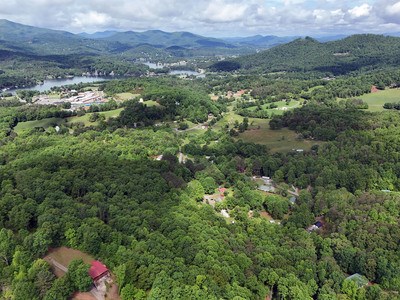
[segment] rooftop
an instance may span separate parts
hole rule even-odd
[[[99,261],[92,261],[91,264],[91,266],[89,270],[89,274],[93,280],[94,279],[95,279],[101,275],[107,272],[108,272],[108,270],[106,266]]]

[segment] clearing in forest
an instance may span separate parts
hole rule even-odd
[[[16,133],[20,133],[25,130],[30,130],[38,127],[42,127],[45,129],[59,125],[68,125],[72,123],[82,123],[86,126],[94,125],[98,125],[98,122],[90,122],[89,120],[91,113],[87,113],[82,116],[76,116],[65,118],[48,118],[40,120],[29,121],[25,122],[19,122],[14,129]],[[118,117],[123,108],[119,108],[114,110],[99,112],[100,115],[104,115],[107,120],[113,118]]]
[[[48,254],[44,257],[44,261],[45,260],[51,264],[55,275],[58,277],[62,277],[66,273],[62,267],[68,267],[72,260],[83,259],[84,263],[91,264],[89,263],[95,259],[93,257],[81,251],[65,247],[55,248],[50,250]]]
[[[299,149],[310,150],[313,145],[317,144],[321,144],[321,142],[310,140],[302,139],[298,139],[298,134],[295,132],[285,128],[278,130],[273,130],[269,128],[269,120],[255,119],[250,118],[249,120],[251,125],[248,130],[240,134],[238,138],[246,142],[250,142],[259,144],[266,145],[271,152],[286,152]]]
[[[400,89],[385,89],[387,90],[380,91],[376,93],[372,93],[366,94],[355,98],[359,98],[361,99],[368,104],[369,108],[367,109],[370,111],[384,111],[383,104],[388,103],[400,102]]]

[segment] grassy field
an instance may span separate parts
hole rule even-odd
[[[293,109],[300,106],[301,102],[299,101],[291,100],[287,106],[286,101],[281,101],[275,102],[273,103],[279,107],[273,109],[269,109],[270,103],[262,105],[262,108],[272,114],[277,115],[281,115],[287,110]],[[256,109],[256,106],[248,108],[248,110],[253,111]]]
[[[236,120],[237,121],[240,123],[243,122],[243,117],[238,115],[234,113],[232,107],[229,107],[229,111],[226,113],[225,113],[223,118],[217,122],[214,126],[214,128],[218,130],[223,128],[226,126],[224,125],[229,125],[231,128],[234,124]]]
[[[368,104],[369,106],[368,110],[371,111],[383,111],[383,104],[386,103],[395,102],[399,102],[400,100],[400,89],[385,89],[387,90],[376,92],[378,93],[372,93],[366,94],[357,98],[360,98]]]
[[[71,117],[66,119],[67,120],[66,124],[71,123],[75,123],[80,122],[84,123],[85,126],[95,125],[98,123],[96,122],[91,122],[89,121],[90,115],[93,113],[88,113],[83,116],[78,117],[78,116]],[[122,108],[118,109],[99,113],[100,115],[104,115],[106,119],[117,117],[123,109],[124,108]]]
[[[114,96],[116,100],[124,101],[129,100],[135,98],[135,97],[141,95],[139,94],[135,94],[127,92],[125,93],[119,93],[114,95],[116,96]]]
[[[30,121],[26,122],[20,122],[14,129],[16,133],[20,133],[25,130],[30,130],[36,127],[42,127],[46,129],[49,127],[53,127],[57,125],[67,125],[73,123],[77,123],[79,122],[84,123],[85,126],[94,125],[98,122],[89,122],[89,118],[92,113],[88,113],[83,116],[76,116],[64,119],[60,118],[49,118],[41,120]],[[106,119],[117,117],[124,108],[103,112],[100,112],[100,114],[105,116]]]
[[[157,102],[152,100],[150,100],[142,102],[145,104],[149,107],[156,106],[160,106]]]
[[[251,142],[260,144],[265,145],[269,148],[271,152],[287,152],[293,149],[299,149],[310,150],[312,146],[316,144],[320,144],[321,142],[312,141],[308,140],[298,140],[295,132],[285,128],[278,130],[271,130],[269,127],[269,120],[253,119],[249,119],[251,125],[248,130],[240,134],[238,138],[246,142]]]
[[[30,130],[35,128],[36,127],[41,127],[46,128],[51,127],[65,123],[66,123],[66,119],[58,118],[49,118],[45,119],[39,120],[24,122],[20,122],[14,129],[15,133],[20,133],[25,130]]]

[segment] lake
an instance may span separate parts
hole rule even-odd
[[[36,90],[42,93],[49,90],[53,87],[59,87],[61,86],[82,83],[88,83],[109,80],[114,79],[110,77],[105,77],[83,76],[75,76],[77,77],[59,79],[45,80],[43,84],[39,84],[35,86],[20,88],[7,90],[7,92],[11,92],[11,93],[15,94],[16,91],[21,90]]]

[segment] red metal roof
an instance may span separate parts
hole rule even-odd
[[[93,280],[94,279],[95,279],[101,275],[107,272],[108,272],[108,270],[106,266],[99,261],[92,261],[91,264],[91,266],[89,270],[89,274]]]

